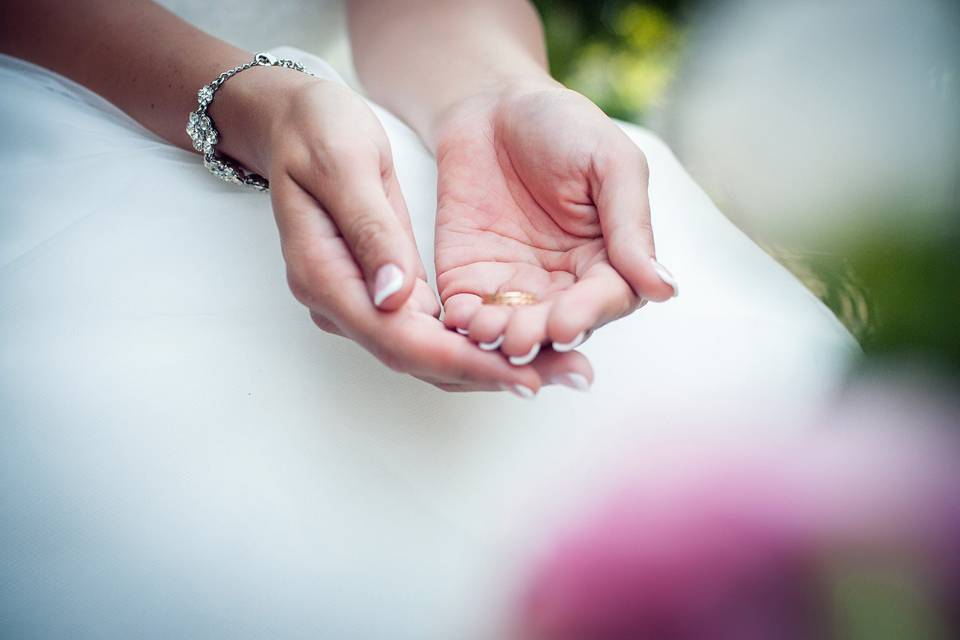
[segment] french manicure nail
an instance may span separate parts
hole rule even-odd
[[[467,336],[469,334],[469,330],[461,328],[462,327],[457,327],[455,331],[461,335]]]
[[[679,294],[679,287],[677,282],[673,275],[661,264],[651,257],[650,261],[655,271],[662,281],[669,285],[673,290],[673,297],[677,297]]]
[[[376,274],[374,286],[375,291],[374,296],[374,304],[378,307],[388,298],[399,291],[403,287],[404,273],[396,264],[388,264],[381,267]]]
[[[553,383],[562,385],[580,391],[588,391],[590,388],[590,383],[586,377],[578,373],[569,372],[556,375],[551,380]]]
[[[508,391],[521,398],[526,399],[532,399],[535,395],[533,390],[521,384],[502,384],[500,389]]]
[[[567,343],[553,342],[552,345],[553,350],[559,352],[567,352],[572,350],[579,346],[584,340],[586,332],[582,331],[574,337],[574,339]]]
[[[491,351],[495,350],[499,348],[503,342],[505,337],[504,335],[501,335],[492,342],[482,342],[478,343],[479,348],[486,351]]]
[[[510,364],[517,366],[522,366],[528,364],[534,360],[540,351],[540,343],[535,343],[529,352],[522,356],[510,356],[509,359]]]

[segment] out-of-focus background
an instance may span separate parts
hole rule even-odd
[[[665,138],[692,174],[729,217],[804,281],[843,321],[864,346],[870,364],[904,356],[955,377],[960,370],[960,212],[958,189],[960,137],[960,91],[958,71],[960,21],[955,3],[936,0],[847,0],[843,2],[648,0],[534,0],[545,22],[552,72],[567,85],[589,96],[610,115],[649,126]]]
[[[710,397],[684,392],[685,408],[661,416],[636,397],[636,415],[599,416],[566,431],[512,429],[516,421],[493,425],[481,409],[462,421],[460,407],[361,398],[360,369],[337,382],[349,422],[276,411],[280,403],[320,407],[313,350],[300,353],[304,384],[287,384],[289,348],[236,349],[257,322],[224,333],[220,327],[198,334],[195,351],[212,362],[210,389],[176,378],[196,358],[169,357],[157,329],[187,336],[178,314],[118,338],[132,347],[118,359],[57,342],[27,372],[63,365],[67,404],[50,401],[49,381],[26,379],[5,396],[16,417],[0,428],[0,507],[10,523],[0,543],[0,638],[31,636],[5,630],[22,619],[71,637],[108,637],[111,629],[136,629],[135,635],[178,637],[175,628],[271,637],[270,628],[306,635],[316,619],[330,637],[358,637],[358,629],[389,629],[397,639],[420,622],[458,626],[463,611],[482,624],[500,614],[486,608],[517,609],[519,635],[442,635],[540,640],[713,639],[947,640],[960,637],[960,174],[960,3],[954,0],[534,0],[545,21],[553,74],[615,116],[657,131],[725,215],[799,276],[857,335],[867,355],[827,406],[799,419],[789,413],[757,422],[752,394],[737,415],[713,410]],[[341,6],[304,0],[271,6],[270,23],[295,27],[288,35],[268,30],[261,6],[231,0],[164,0],[249,50],[331,41],[321,54],[351,79]],[[170,416],[158,432],[129,425],[131,406],[149,417]],[[262,391],[242,397],[248,418],[234,422],[223,409],[252,384]],[[88,328],[94,346],[114,343],[119,324]],[[451,418],[449,430],[421,417],[438,412]],[[241,363],[232,378],[222,379],[223,363]],[[198,430],[194,411],[214,416]],[[698,404],[705,424],[694,424],[692,406]]]
[[[648,1],[626,0],[534,0],[544,22],[552,72],[567,85],[587,95],[612,116],[635,122],[643,122],[648,114],[664,102],[668,87],[676,73],[696,2],[692,0],[666,0]]]
[[[534,0],[545,21],[552,72],[568,86],[587,95],[611,115],[655,130],[724,213],[805,283],[841,319],[862,344],[865,355],[837,403],[835,419],[821,421],[815,454],[794,445],[775,455],[758,475],[730,485],[711,476],[711,466],[742,470],[713,448],[682,479],[715,488],[736,506],[726,513],[709,488],[692,499],[629,496],[557,544],[532,593],[529,618],[535,638],[644,637],[670,629],[674,637],[886,638],[953,639],[960,629],[960,576],[957,547],[942,548],[932,539],[958,539],[956,439],[937,439],[960,431],[960,3],[946,0]],[[895,494],[914,506],[929,498],[931,519],[927,538],[909,535],[887,546],[877,542],[903,524],[927,517],[897,513]],[[830,524],[829,542],[800,563],[789,549],[819,519]],[[907,498],[908,476],[937,468],[954,484],[944,491],[925,488]],[[763,533],[793,531],[768,548],[757,542],[744,557],[733,558],[755,523]],[[797,487],[821,486],[824,492],[798,499],[781,490],[765,491],[783,481]],[[764,588],[757,587],[763,558],[789,560],[769,570]],[[934,446],[899,466],[894,459],[924,441]],[[750,523],[727,548],[722,541],[741,518]],[[810,475],[794,475],[790,465],[813,462]],[[855,468],[877,471],[872,478],[841,475]],[[861,522],[838,535],[835,524],[847,518]],[[868,496],[874,496],[884,518],[872,519]],[[844,458],[842,439],[851,435],[859,438]],[[781,527],[773,513],[802,524]],[[904,439],[884,442],[887,426]],[[940,466],[935,451],[951,451]],[[746,606],[762,600],[762,615]],[[827,480],[827,467],[845,471]],[[819,604],[808,610],[810,593]]]

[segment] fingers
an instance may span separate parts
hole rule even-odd
[[[410,309],[422,312],[435,318],[439,319],[441,312],[441,306],[438,298],[436,294],[429,284],[424,280],[418,278],[415,283],[413,292],[408,300],[407,305]]]
[[[469,324],[468,333],[471,340],[475,341],[482,350],[489,351],[499,349],[505,338],[504,334],[510,318],[511,310],[507,307],[492,305],[480,305]]]
[[[546,326],[552,304],[541,303],[536,305],[516,307],[510,317],[505,333],[505,338],[500,350],[508,356],[509,362],[514,365],[523,365],[532,362],[537,356],[546,337]]]
[[[310,316],[316,326],[325,332],[344,337],[343,333],[336,324],[318,312],[310,310]]]
[[[428,276],[419,253],[416,249],[416,238],[413,229],[409,213],[396,172],[392,165],[385,180],[385,190],[387,199],[393,209],[396,213],[399,221],[406,232],[415,249],[416,256],[419,267],[417,277],[425,281],[427,280]]]
[[[618,151],[596,161],[593,189],[609,261],[632,288],[638,297],[649,300],[664,301],[679,294],[677,282],[665,267],[656,262],[647,188],[649,173],[643,153],[627,140],[617,147]]]
[[[444,306],[446,327],[466,336],[484,350],[500,352],[512,368],[533,367],[540,375],[541,384],[562,385],[580,391],[588,390],[593,380],[593,370],[585,356],[572,350],[576,345],[564,350],[542,350],[541,345],[547,343],[547,326],[553,305],[549,303],[514,308],[494,305],[483,305],[480,297],[472,294],[456,294],[448,299]],[[450,391],[489,390],[503,387],[502,385],[494,387],[471,384],[439,386]],[[609,271],[621,284],[621,294],[625,290],[632,300],[632,293],[615,271],[608,267]],[[524,390],[504,388],[522,397],[528,397]],[[590,331],[588,326],[584,331],[584,336]]]
[[[561,385],[580,391],[589,390],[593,380],[593,370],[585,356],[576,352],[563,353],[547,350],[522,365],[514,359],[505,359],[503,353],[481,351],[466,337],[450,331],[432,316],[406,308],[397,314],[383,315],[369,309],[365,318],[352,324],[360,329],[348,335],[340,329],[337,322],[317,312],[310,312],[314,322],[325,331],[357,340],[392,369],[413,375],[448,391],[507,391],[521,398],[533,398],[545,384]],[[356,288],[361,288],[358,282],[352,295],[357,297]],[[356,309],[360,305],[346,305]]]
[[[401,307],[413,289],[414,281],[424,272],[409,223],[405,205],[393,175],[392,165],[383,166],[381,159],[372,153],[368,156],[359,153],[328,161],[321,172],[297,177],[298,184],[320,202],[344,239],[363,275],[374,305],[383,310],[393,311]]]
[[[420,280],[409,304],[396,314],[384,315],[354,302],[342,305],[363,317],[334,320],[316,311],[311,311],[310,315],[315,324],[325,331],[357,341],[386,365],[397,372],[411,374],[443,389],[451,391],[508,391],[520,397],[533,398],[544,383],[536,368],[511,366],[498,354],[481,351],[465,337],[448,331],[439,320],[419,310],[415,301],[421,292],[419,288],[430,289]],[[346,295],[354,298],[366,296],[359,283],[353,283],[353,292],[345,291]],[[567,367],[575,373],[583,370],[582,363]],[[340,328],[338,322],[349,328],[345,331]]]
[[[311,311],[311,319],[323,330],[352,339],[360,344],[391,369],[416,376],[443,388],[460,388],[474,390],[506,390],[522,397],[533,397],[544,383],[534,367],[510,366],[500,354],[481,351],[465,337],[450,331],[430,313],[429,303],[436,304],[434,296],[426,283],[418,281],[417,288],[404,308],[393,314],[381,314],[369,305],[363,283],[358,280],[346,281],[340,288],[338,301],[325,313]],[[428,303],[424,309],[418,301],[424,293],[429,293]]]
[[[598,262],[589,268],[579,280],[568,287],[548,294],[536,305],[514,307],[483,304],[479,296],[472,294],[457,294],[450,297],[445,305],[445,323],[448,328],[458,330],[485,350],[498,350],[514,365],[521,366],[532,362],[544,346],[552,346],[555,351],[562,352],[571,351],[581,344],[592,330],[628,314],[637,308],[640,302],[631,288],[622,277],[608,262]]]
[[[579,281],[555,299],[547,323],[546,331],[556,350],[565,351],[577,347],[588,332],[630,313],[642,305],[631,288],[616,270],[607,264],[602,263],[592,266]]]
[[[561,385],[582,392],[588,391],[594,382],[594,373],[590,362],[583,354],[573,351],[564,353],[548,350],[544,352],[534,361],[533,366],[537,371],[544,382],[551,385]]]
[[[315,199],[288,176],[274,175],[271,183],[271,195],[275,217],[280,235],[282,251],[287,267],[287,277],[290,288],[297,300],[309,308],[322,313],[328,311],[338,303],[338,290],[329,284],[333,282],[343,283],[363,277],[333,223]]]
[[[392,368],[436,383],[469,385],[475,388],[494,390],[507,389],[524,396],[533,396],[543,385],[537,370],[530,366],[520,367],[511,366],[499,354],[481,351],[467,338],[445,328],[440,321],[422,314],[410,314],[403,311],[378,322],[372,323],[360,338],[378,357]]]
[[[275,178],[273,196],[292,290],[298,299],[310,308],[313,321],[323,330],[347,337],[359,343],[392,369],[430,380],[437,384],[510,391],[522,397],[534,397],[543,383],[536,369],[530,366],[511,366],[500,354],[482,351],[467,338],[450,331],[434,316],[440,312],[435,293],[423,280],[417,280],[412,294],[400,310],[390,314],[379,313],[370,303],[369,293],[356,263],[333,223],[315,200],[292,181]]]
[[[444,310],[444,323],[447,328],[455,330],[462,335],[468,335],[470,323],[475,314],[482,304],[482,299],[478,295],[464,293],[451,296],[443,306]]]
[[[380,313],[370,305],[367,290],[358,274],[328,283],[323,282],[324,273],[329,273],[335,262],[320,256],[314,259],[312,271],[320,289],[334,290],[334,297],[315,295],[311,298],[326,306],[311,311],[314,322],[324,330],[347,337],[357,342],[393,370],[426,379],[436,384],[455,385],[471,385],[492,390],[503,388],[531,398],[543,384],[534,367],[511,367],[500,354],[482,351],[464,336],[450,331],[433,315],[439,311],[435,294],[424,281],[418,280],[414,291],[402,309],[390,314]],[[335,238],[342,246],[344,240]]]
[[[449,298],[444,306],[445,314],[444,322],[446,327],[466,336],[483,351],[500,351],[512,366],[523,366],[534,362],[543,347],[549,345],[552,340],[570,342],[569,345],[558,344],[557,351],[570,351],[583,341],[584,336],[593,328],[591,321],[599,317],[606,318],[606,314],[577,308],[571,322],[566,320],[552,335],[549,331],[551,317],[555,317],[554,307],[557,301],[565,299],[566,291],[561,291],[550,296],[538,304],[526,306],[485,305],[479,296],[472,294],[457,294]],[[606,302],[608,307],[627,308],[635,298],[630,289],[610,266],[606,265],[607,273],[620,285],[619,289],[605,285],[602,292],[608,290],[627,299],[616,304]],[[604,286],[604,279],[598,276],[585,284],[571,300],[571,307],[579,298],[584,303],[596,305],[598,300],[606,301],[606,295],[585,296],[595,281]],[[582,333],[577,340],[577,332]]]
[[[543,385],[559,385],[582,392],[588,391],[593,384],[594,376],[592,367],[588,359],[582,354],[577,352],[565,353],[560,353],[548,350],[543,352],[531,365],[538,373]],[[502,385],[489,385],[469,383],[452,383],[440,382],[424,378],[428,382],[443,390],[453,392],[486,391],[509,391],[521,397],[528,397],[521,392],[507,388]]]
[[[541,350],[541,345],[547,342],[547,328],[553,305],[544,303],[527,307],[510,308],[492,305],[483,305],[480,297],[472,294],[457,294],[449,298],[444,306],[446,328],[456,330],[462,335],[467,335],[483,349],[492,351],[499,350],[512,367],[532,366],[540,375],[541,384],[561,385],[580,391],[589,390],[593,380],[593,371],[586,357],[572,350],[577,344],[563,350]],[[460,391],[493,390],[501,388],[471,384],[437,385],[445,390]],[[609,271],[621,284],[621,294],[624,289],[631,299],[633,293],[611,267]],[[522,390],[505,388],[522,397],[528,397]],[[585,324],[584,335],[589,332],[589,326]]]

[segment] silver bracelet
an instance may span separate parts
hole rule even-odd
[[[219,140],[219,134],[207,112],[217,90],[231,77],[241,72],[256,66],[275,66],[284,67],[312,75],[299,62],[277,58],[269,53],[257,53],[252,61],[225,71],[208,84],[200,88],[197,94],[198,102],[198,109],[190,113],[186,129],[195,149],[202,153],[204,165],[215,175],[228,182],[250,186],[260,191],[269,190],[269,181],[262,176],[247,171],[234,161],[217,153],[215,148]]]

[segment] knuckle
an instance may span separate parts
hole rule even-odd
[[[324,141],[321,147],[321,153],[325,160],[326,165],[334,170],[340,169],[345,171],[351,169],[364,162],[367,158],[361,147],[355,141],[347,140],[337,137],[333,137]]]
[[[369,139],[344,136],[340,135],[330,135],[313,146],[314,162],[328,175],[343,175],[348,176],[365,167],[379,166],[379,154],[375,145]]]
[[[381,160],[380,165],[380,174],[381,180],[385,183],[396,177],[396,172],[391,153],[388,152]]]
[[[296,300],[311,310],[318,310],[328,309],[336,292],[326,283],[322,273],[322,265],[307,258],[300,258],[287,263],[287,279],[288,287]]]
[[[564,343],[568,343],[577,335],[578,327],[584,324],[589,324],[593,318],[589,316],[583,317],[578,310],[576,311],[553,315],[548,321],[547,326],[547,334],[552,340]]]
[[[364,152],[352,141],[334,138],[317,141],[310,145],[307,158],[301,162],[304,174],[308,176],[312,183],[318,185],[325,191],[329,191],[329,195],[335,197],[338,192],[343,190],[344,183],[363,170],[365,164],[369,163]]]
[[[388,234],[388,225],[382,220],[370,215],[360,215],[352,222],[348,231],[355,258],[363,264],[368,263],[377,257],[381,249],[384,239]]]
[[[625,177],[629,175],[639,176],[642,181],[646,182],[649,178],[649,166],[646,155],[635,143],[628,138],[624,138],[622,144],[615,141],[608,145],[601,145],[594,151],[592,160],[595,173],[602,175],[618,174]]]
[[[596,147],[591,153],[589,158],[590,166],[594,174],[599,177],[605,175],[608,171],[610,167],[614,162],[611,152],[603,145],[598,143]]]
[[[287,269],[287,280],[288,286],[295,299],[308,308],[315,306],[316,299],[309,275],[309,271],[301,266],[290,264]]]
[[[619,303],[614,306],[614,312],[611,316],[611,319],[620,319],[630,314],[637,309],[641,298],[636,294],[632,287],[627,286],[628,291],[625,291],[621,297]]]
[[[313,311],[310,315],[312,320],[317,327],[328,333],[339,334],[339,331],[336,325],[330,320],[324,316]]]

